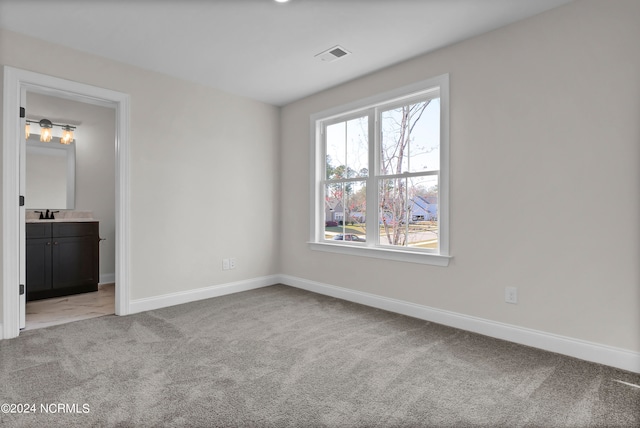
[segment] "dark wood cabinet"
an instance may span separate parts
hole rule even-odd
[[[93,291],[97,291],[99,279],[99,222],[45,222],[41,223],[26,223],[26,293],[28,301]]]

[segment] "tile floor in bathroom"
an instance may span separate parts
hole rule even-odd
[[[107,315],[114,314],[115,300],[115,284],[102,284],[96,292],[85,293],[27,302],[26,307],[26,328],[23,330],[29,330]]]

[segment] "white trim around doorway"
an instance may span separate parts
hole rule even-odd
[[[126,315],[130,313],[130,261],[130,229],[129,161],[130,153],[130,98],[128,94],[20,69],[4,65],[3,121],[2,176],[2,298],[2,316],[0,320],[0,339],[7,339],[19,336],[19,257],[20,239],[18,227],[19,223],[19,154],[20,123],[19,114],[21,89],[61,98],[115,108],[116,112],[116,199],[115,204],[116,236],[115,309],[116,315]]]

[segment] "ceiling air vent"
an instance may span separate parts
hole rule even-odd
[[[350,55],[350,52],[340,46],[335,46],[327,50],[316,55],[315,57],[325,62],[331,62],[345,57],[346,56]]]

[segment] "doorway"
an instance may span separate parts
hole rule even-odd
[[[130,103],[129,96],[123,93],[15,68],[4,66],[3,130],[3,190],[2,231],[3,235],[2,318],[1,338],[5,339],[19,336],[21,310],[24,311],[24,299],[20,285],[24,275],[24,248],[25,244],[24,223],[24,208],[20,204],[20,151],[24,146],[21,136],[25,119],[18,116],[26,91],[115,109],[116,125],[115,150],[116,154],[115,195],[115,315],[125,315],[129,313],[129,214],[129,127]]]
[[[36,283],[42,278],[37,274],[36,282],[27,274],[25,291],[27,296],[24,329],[28,330],[106,315],[115,314],[115,282],[115,109],[42,94],[26,90],[25,117],[29,124],[30,136],[26,137],[26,149],[25,160],[21,166],[25,169],[24,180],[25,211],[27,234],[26,248],[32,252],[31,266],[39,266],[43,259],[40,245],[29,239],[29,227],[40,228],[38,216],[50,211],[55,219],[81,217],[81,221],[94,220],[99,241],[93,241],[99,257],[93,279],[98,285],[97,290],[78,294],[72,290],[61,292],[59,296],[43,298],[53,290],[34,291],[34,287],[40,287],[45,284]],[[68,141],[61,139],[64,126],[73,127],[72,138]],[[40,142],[43,131],[51,131],[51,139],[47,142]],[[41,128],[39,122],[45,119],[54,124],[53,128]],[[58,247],[48,246],[49,252],[58,251]]]

